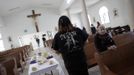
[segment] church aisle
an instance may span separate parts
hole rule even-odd
[[[60,71],[62,67],[63,72],[64,70],[65,75],[68,75],[66,68],[65,68],[63,60],[61,56],[56,54],[49,48],[40,48],[40,50],[45,50],[52,55],[53,55],[56,60],[58,60],[59,63],[61,67],[60,69],[59,67]],[[99,68],[100,67],[96,66],[94,67],[93,67],[88,70],[89,74],[90,75],[101,75],[99,69]],[[19,74],[22,75],[28,75],[28,71],[29,67],[28,62],[26,66],[26,67],[23,73]],[[59,75],[58,70],[53,70],[53,74],[55,75]],[[49,71],[48,74],[50,74]]]

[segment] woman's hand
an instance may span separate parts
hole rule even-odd
[[[114,45],[111,46],[107,48],[110,50],[114,50],[112,49],[118,48]]]
[[[57,51],[54,52],[59,55],[61,54],[61,53]]]
[[[112,46],[114,49],[118,47],[114,45]]]

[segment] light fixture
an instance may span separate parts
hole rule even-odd
[[[71,0],[66,0],[67,4],[70,4]]]

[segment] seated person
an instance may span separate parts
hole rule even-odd
[[[95,34],[96,33],[96,29],[94,25],[92,23],[91,25],[91,30],[92,34]]]
[[[94,38],[95,40],[94,39],[95,45],[95,46],[98,52],[102,52],[107,50],[116,48],[116,45],[114,41],[109,35],[106,31],[105,27],[102,25],[100,25],[97,29],[97,33]]]
[[[46,47],[46,37],[45,39],[46,34],[43,34],[42,37],[44,47]]]

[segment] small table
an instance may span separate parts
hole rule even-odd
[[[58,64],[58,63],[55,58],[52,58],[47,61],[47,62],[40,65],[38,63],[30,64],[29,69],[29,75],[39,75],[47,73],[45,72],[50,72],[50,70],[52,75],[53,75],[52,70],[55,70],[57,68]],[[37,69],[34,71],[32,69],[33,67]],[[50,61],[53,61],[52,65],[51,63],[50,65]]]

